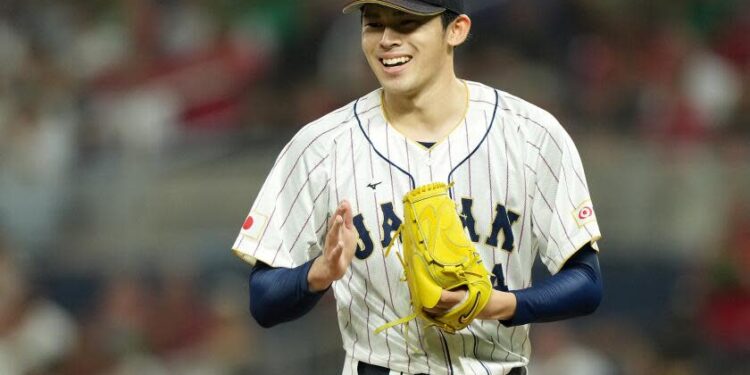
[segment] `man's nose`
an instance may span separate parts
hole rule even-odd
[[[397,31],[390,27],[384,27],[382,36],[380,42],[381,47],[388,49],[401,44],[401,34]]]

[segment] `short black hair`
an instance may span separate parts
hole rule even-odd
[[[459,17],[459,14],[450,10],[445,10],[444,12],[440,14],[442,22],[443,28],[445,29],[455,20]]]

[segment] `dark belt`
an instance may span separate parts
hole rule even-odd
[[[387,368],[370,364],[363,362],[358,362],[357,369],[357,375],[388,375],[391,370]],[[511,370],[508,375],[526,375],[526,367],[518,367]],[[420,375],[425,375],[423,374],[417,374]]]

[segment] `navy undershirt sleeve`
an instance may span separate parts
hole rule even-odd
[[[602,284],[597,252],[587,245],[570,258],[559,272],[529,288],[513,291],[518,301],[514,318],[500,322],[507,326],[514,326],[537,322],[546,322],[566,319],[589,314],[596,310],[602,298]],[[262,327],[269,327],[299,318],[309,312],[317,303],[325,292],[314,293],[309,291],[307,276],[313,260],[294,268],[273,268],[258,261],[250,275],[250,309],[253,316]]]
[[[506,326],[514,326],[538,322],[547,322],[561,320],[590,314],[594,312],[601,302],[603,291],[600,268],[597,253],[589,244],[578,251],[569,259],[558,273],[545,279],[529,288],[511,291],[516,297],[517,305],[515,314],[512,319],[500,322]]]
[[[307,277],[314,259],[294,268],[277,268],[271,267],[258,261],[251,271],[249,279],[250,309],[252,315],[261,326],[267,328],[278,324],[296,319],[306,314],[316,305],[327,289],[318,293],[310,292]]]

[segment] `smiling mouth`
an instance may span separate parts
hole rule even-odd
[[[385,67],[395,67],[403,65],[411,61],[412,58],[408,56],[402,56],[404,57],[391,58],[387,59],[381,58],[380,61]]]

